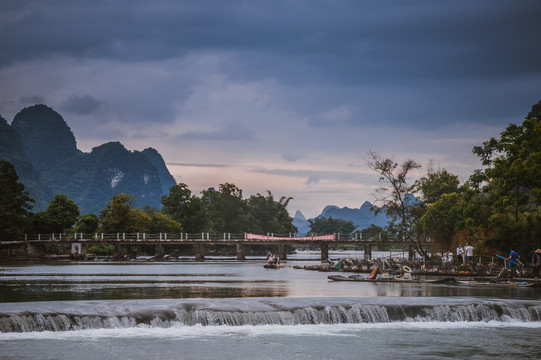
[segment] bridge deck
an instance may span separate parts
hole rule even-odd
[[[196,234],[178,233],[174,234],[162,233],[157,234],[137,233],[123,233],[107,234],[103,233],[87,234],[74,233],[76,234],[42,234],[26,235],[24,240],[8,241],[1,242],[2,245],[29,243],[38,244],[60,244],[79,243],[92,244],[107,243],[112,244],[169,245],[195,244],[224,245],[247,244],[247,245],[266,244],[376,244],[386,245],[395,244],[407,244],[406,242],[396,239],[390,239],[382,240],[375,238],[366,239],[360,238],[354,238],[338,234],[301,237],[289,236],[257,235],[253,234],[214,234],[204,233]]]

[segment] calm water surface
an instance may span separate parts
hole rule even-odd
[[[326,277],[332,273],[294,269],[295,265],[304,266],[318,263],[318,253],[304,252],[287,261],[285,269],[263,269],[263,259],[240,261],[213,259],[202,262],[87,262],[0,266],[0,329],[0,359],[286,359],[421,358],[431,359],[458,358],[489,359],[512,351],[522,358],[538,358],[541,353],[541,303],[539,291],[528,288],[501,288],[424,284],[379,284],[329,281]],[[333,257],[352,257],[361,258],[363,254],[346,254],[334,253]]]

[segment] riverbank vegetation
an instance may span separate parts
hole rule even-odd
[[[389,158],[383,158],[373,152],[369,153],[368,166],[380,175],[381,186],[378,199],[393,222],[388,226],[387,231],[410,243],[412,249],[427,257],[429,253],[421,245],[429,237],[432,241],[432,251],[444,253],[468,242],[474,245],[477,253],[492,253],[499,251],[506,253],[511,249],[519,250],[525,256],[541,246],[541,101],[534,105],[521,125],[510,124],[501,134],[499,138],[491,138],[471,150],[480,158],[483,168],[476,170],[462,185],[458,177],[444,169],[434,169],[433,165],[429,164],[423,177],[413,182],[411,172],[421,167],[417,162],[409,159],[400,164]]]

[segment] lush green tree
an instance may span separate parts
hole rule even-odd
[[[323,217],[317,217],[317,218],[309,220],[310,224],[311,232],[318,234],[340,234],[348,236],[355,230],[355,226],[352,221],[348,221],[340,219],[336,219],[332,217],[327,218]]]
[[[293,220],[287,211],[287,207],[292,198],[283,196],[277,202],[274,198],[273,193],[267,190],[267,197],[260,194],[253,195],[248,199],[247,203],[250,214],[252,220],[246,231],[261,234],[269,233],[280,234],[285,234],[294,233],[297,231],[296,227],[292,224]]]
[[[208,226],[207,231],[214,233],[243,233],[248,227],[251,222],[251,218],[246,201],[242,196],[242,190],[233,184],[227,183],[220,185],[217,192],[214,188],[210,188],[202,192],[202,200],[208,215]]]
[[[486,200],[490,205],[492,213],[489,218],[487,244],[500,247],[506,250],[511,247],[531,251],[530,244],[538,243],[541,233],[541,223],[539,223],[538,210],[541,203],[541,101],[534,105],[521,125],[511,124],[501,133],[499,138],[492,138],[484,142],[482,146],[474,147],[473,152],[480,157],[486,169],[476,172],[474,180],[479,186]],[[539,230],[529,231],[530,228]]]
[[[66,230],[70,229],[75,225],[80,214],[78,206],[75,202],[63,194],[57,194],[48,205],[46,210],[38,214],[40,221],[40,228],[38,232],[43,233],[62,233]]]
[[[178,223],[182,225],[184,231],[190,233],[199,233],[207,230],[208,218],[207,212],[201,199],[195,196],[193,196],[187,185],[183,183],[180,183],[172,187],[171,187],[168,194],[162,197],[162,212]]]
[[[32,203],[35,201],[30,197],[23,184],[19,182],[19,179],[14,166],[8,162],[0,160],[0,240],[15,240],[24,234],[25,228],[28,224],[29,216],[29,212],[32,208]]]
[[[438,200],[428,206],[425,213],[422,217],[422,221],[428,235],[435,241],[440,242],[442,253],[451,249],[453,238],[463,222],[463,212],[464,204],[459,194],[455,192],[450,194],[442,194]]]
[[[140,233],[147,233],[151,232],[152,216],[140,209],[136,208],[131,210],[129,227],[127,228],[126,232],[135,233],[139,232]]]
[[[391,220],[387,226],[387,230],[399,238],[405,239],[406,242],[410,244],[409,259],[413,258],[415,249],[426,258],[428,258],[428,254],[421,245],[421,238],[417,236],[416,231],[418,219],[422,216],[422,212],[417,205],[418,203],[412,194],[416,191],[418,185],[410,182],[411,172],[422,167],[413,160],[408,159],[400,165],[390,158],[383,158],[373,152],[369,152],[368,166],[380,175],[380,182],[385,182],[384,186],[380,187],[377,191],[380,197],[377,200],[385,205],[385,211],[387,215]]]
[[[183,229],[181,224],[159,211],[157,208],[146,206],[143,209],[133,208],[133,200],[131,196],[126,194],[113,195],[112,200],[108,202],[108,206],[102,210],[100,217],[104,233],[180,233]]]
[[[159,210],[156,207],[146,206],[141,210],[145,213],[149,215],[151,219],[148,232],[151,233],[178,233],[183,232],[183,228],[182,224],[181,224]]]
[[[280,225],[279,233],[296,233],[298,229],[293,223],[293,219],[287,210],[287,207],[290,201],[293,200],[293,197],[282,196],[277,203],[275,201],[275,205],[277,208],[277,214],[278,222]]]
[[[163,232],[167,233],[176,234],[183,232],[183,226],[178,222],[170,218],[161,212],[157,212],[152,215],[151,220],[149,232],[152,233],[158,233]]]
[[[473,152],[481,158],[483,165],[487,167],[484,172],[486,183],[486,190],[491,191],[499,211],[511,212],[517,221],[520,212],[541,204],[541,101],[534,105],[522,125],[511,124],[500,135],[499,139],[492,138],[479,146],[474,147]]]
[[[80,216],[78,220],[75,227],[76,232],[85,234],[89,234],[94,233],[98,231],[99,224],[99,220],[98,216],[94,213],[91,213]]]
[[[132,210],[133,200],[131,196],[127,194],[119,194],[117,195],[113,195],[112,200],[108,201],[107,207],[100,212],[100,220],[103,228],[103,232],[108,233],[129,233],[133,232],[134,227],[132,223]]]
[[[459,188],[460,182],[458,176],[450,173],[444,169],[434,170],[432,163],[429,162],[427,174],[419,179],[416,183],[416,190],[419,197],[422,202],[417,205],[418,217],[422,220],[416,223],[416,232],[431,237],[433,249],[441,249],[442,253],[449,250],[456,235],[459,231],[459,228],[463,221],[462,207],[457,207],[457,202],[463,204]]]
[[[449,194],[458,192],[460,183],[458,176],[450,173],[445,169],[434,171],[431,165],[429,163],[427,174],[419,179],[414,185],[417,187],[416,192],[421,193],[421,200],[426,204],[431,204],[437,202],[445,194]]]

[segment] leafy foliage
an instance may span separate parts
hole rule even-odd
[[[484,196],[486,202],[490,207],[490,213],[486,229],[489,234],[486,243],[491,246],[508,248],[513,247],[526,251],[531,249],[533,243],[538,247],[541,236],[541,225],[539,213],[539,206],[541,202],[541,101],[534,105],[522,125],[511,124],[500,135],[500,139],[492,138],[484,142],[482,146],[474,147],[473,152],[480,157],[486,170],[477,172],[475,180]]]
[[[463,218],[463,212],[462,212],[464,205],[460,196],[456,192],[449,194],[442,194],[438,200],[428,206],[426,212],[422,217],[423,225],[427,233],[431,236],[433,240],[439,240],[442,246],[443,251],[450,249],[454,234],[458,231]]]
[[[19,182],[19,179],[14,166],[8,162],[0,160],[0,240],[15,240],[24,234],[25,227],[28,225],[29,217],[29,212],[32,208],[33,198],[30,197],[23,184]]]
[[[485,191],[491,195],[497,210],[501,212],[511,212],[518,222],[518,215],[533,206],[538,207],[541,201],[541,101],[534,106],[522,125],[511,124],[500,135],[499,139],[492,138],[479,146],[474,147],[473,152],[481,158],[483,165],[487,167],[484,172],[486,183]]]
[[[77,221],[80,214],[79,213],[78,205],[72,200],[65,195],[61,194],[57,194],[49,204],[46,210],[38,214],[39,221],[38,232],[43,233],[63,233],[66,229],[70,229]]]
[[[208,226],[207,231],[214,233],[242,233],[246,228],[246,224],[251,223],[251,218],[246,201],[242,198],[242,190],[233,184],[226,183],[219,185],[218,192],[214,188],[210,188],[202,192],[202,201],[208,217]]]
[[[102,231],[106,233],[158,233],[163,232],[176,233],[180,233],[183,229],[180,223],[160,212],[156,208],[146,207],[143,209],[133,208],[133,198],[129,195],[125,194],[113,195],[112,200],[108,202],[108,206],[100,212],[100,219],[102,226]]]
[[[162,197],[163,213],[182,224],[185,231],[189,233],[207,232],[216,233],[238,233],[247,232],[284,234],[296,232],[296,228],[292,224],[293,220],[286,209],[291,198],[281,197],[277,202],[271,192],[267,190],[267,196],[256,194],[247,199],[243,198],[241,189],[230,183],[220,184],[218,190],[210,188],[202,192],[201,198],[194,196],[186,184],[180,183],[170,189],[169,194]]]
[[[133,200],[131,196],[127,194],[120,194],[118,195],[114,195],[107,205],[107,207],[100,212],[100,219],[103,232],[108,233],[126,232],[131,233],[136,232],[134,224],[133,225],[132,208]]]
[[[150,217],[150,222],[148,232],[151,233],[163,233],[161,232],[170,233],[179,233],[184,231],[182,224],[176,221],[162,212],[160,212],[157,208],[146,206],[141,210]]]
[[[191,191],[185,183],[179,183],[169,189],[169,193],[163,196],[161,201],[163,213],[182,225],[185,232],[192,233],[199,233],[207,230],[208,216],[206,211],[200,198],[192,195]]]
[[[444,195],[458,192],[460,183],[458,176],[450,173],[445,169],[434,171],[429,164],[429,168],[427,174],[415,183],[416,191],[421,194],[421,198],[425,204],[431,204],[437,202]]]
[[[262,234],[268,233],[281,234],[295,233],[297,231],[296,227],[292,224],[293,219],[290,216],[286,209],[289,203],[294,198],[282,196],[277,202],[274,198],[273,193],[267,190],[267,197],[260,194],[253,195],[249,198],[247,203],[250,214],[252,220],[250,224],[247,224],[247,231]]]
[[[97,232],[100,223],[99,218],[95,213],[90,213],[81,216],[78,218],[75,229],[76,232],[85,234],[89,234]]]

